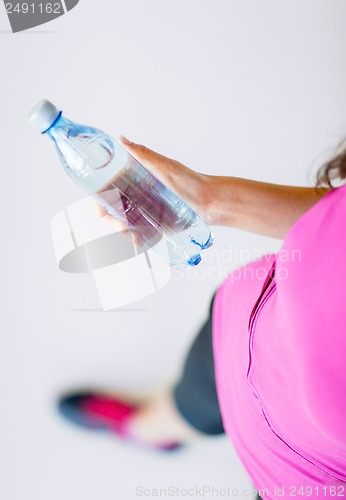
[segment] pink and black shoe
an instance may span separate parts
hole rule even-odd
[[[138,409],[137,405],[128,403],[111,396],[107,396],[96,392],[79,393],[71,394],[61,398],[58,402],[58,409],[61,415],[71,422],[77,425],[90,430],[103,431],[109,432],[117,435],[122,439],[137,443],[150,448],[165,451],[172,451],[181,448],[181,443],[172,442],[166,443],[152,443],[143,441],[131,436],[128,430],[130,420]]]

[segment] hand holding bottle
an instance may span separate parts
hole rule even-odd
[[[210,176],[199,173],[189,168],[177,161],[164,156],[142,145],[136,144],[121,135],[119,139],[125,149],[138,161],[151,172],[160,180],[188,203],[208,223],[210,216],[208,213],[208,184]],[[141,239],[135,232],[128,228],[128,224],[120,219],[116,219],[108,213],[102,205],[96,203],[96,210],[99,216],[112,228],[117,231],[128,231],[137,245],[142,245]]]
[[[198,173],[173,160],[169,159],[142,146],[134,144],[123,138],[117,141],[99,129],[77,123],[66,118],[59,109],[47,100],[42,100],[30,112],[29,118],[33,126],[52,140],[66,173],[87,192],[93,195],[98,203],[103,207],[98,210],[113,227],[130,230],[136,241],[158,249],[157,243],[164,237],[166,241],[170,265],[186,264],[196,266],[201,260],[200,252],[210,247],[213,242],[213,237],[208,227],[201,216],[208,215],[208,177]]]
[[[206,223],[210,223],[210,215],[208,212],[208,189],[210,177],[195,171],[187,167],[178,161],[171,159],[151,150],[145,146],[136,144],[121,135],[120,139],[123,146],[135,159],[150,171],[162,182],[172,190],[187,203],[204,219]]]

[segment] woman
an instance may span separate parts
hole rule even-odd
[[[215,295],[208,319],[195,340],[187,357],[182,377],[173,391],[138,406],[101,394],[75,394],[64,397],[60,402],[60,408],[64,415],[89,428],[108,428],[122,436],[159,449],[172,449],[201,435],[227,433],[259,494],[268,498],[302,496],[330,498],[346,496],[346,309],[343,304],[346,290],[346,268],[343,264],[346,252],[346,184],[334,189],[330,180],[346,178],[346,149],[344,144],[333,159],[321,168],[316,188],[282,186],[231,177],[208,176],[196,172],[179,163],[122,138],[123,145],[137,159],[186,201],[210,224],[224,225],[283,239],[282,247],[277,255],[268,255],[237,270],[237,280],[231,274]]]

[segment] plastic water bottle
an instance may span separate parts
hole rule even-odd
[[[63,166],[67,174],[88,193],[96,196],[97,202],[101,204],[109,214],[123,222],[130,231],[134,233],[142,245],[155,248],[155,244],[164,236],[168,245],[171,265],[184,264],[196,266],[201,260],[200,252],[213,244],[213,237],[207,225],[196,212],[136,160],[114,139],[100,130],[79,124],[65,118],[60,110],[47,100],[42,100],[29,113],[29,120],[42,134],[46,134],[54,143]]]

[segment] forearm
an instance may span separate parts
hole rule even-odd
[[[238,228],[252,232],[276,238],[284,238],[287,232],[297,219],[320,199],[329,189],[325,188],[285,186],[233,177],[208,176],[208,218],[210,223]]]
[[[161,155],[142,146],[122,138],[122,143],[129,153],[176,193],[202,216],[207,223],[234,227],[268,236],[279,238],[284,238],[290,228],[298,218],[321,198],[329,190],[325,188],[314,188],[285,186],[248,180],[234,177],[208,176],[195,171],[176,161]]]

